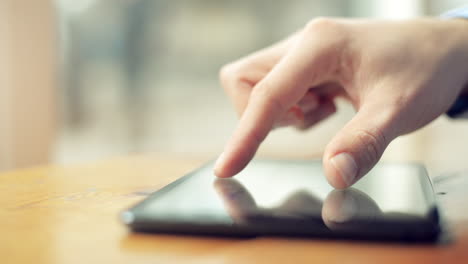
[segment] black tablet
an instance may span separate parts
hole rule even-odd
[[[194,171],[150,195],[146,200],[121,213],[121,220],[135,231],[165,233],[228,236],[287,236],[410,241],[435,241],[440,231],[438,211],[431,182],[424,167],[417,164],[381,163],[351,188],[343,190],[333,189],[326,181],[320,161],[297,161],[255,160],[250,163],[246,169],[232,179],[219,179],[214,176],[212,162]]]

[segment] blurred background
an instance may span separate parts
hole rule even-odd
[[[237,118],[229,101],[218,83],[218,71],[222,65],[279,40],[305,25],[308,21],[317,16],[368,17],[395,19],[438,14],[461,5],[467,1],[407,0],[287,0],[54,0],[2,0],[0,4],[0,169],[4,170],[41,164],[73,164],[137,153],[159,153],[163,155],[208,158],[216,157],[234,128]],[[423,129],[394,141],[384,155],[385,160],[423,161],[433,175],[468,168],[467,156],[468,152],[468,121],[453,121],[443,117]],[[354,114],[353,108],[340,101],[338,114],[305,133],[286,128],[273,132],[262,146],[259,155],[271,157],[294,158],[319,157],[328,141]]]

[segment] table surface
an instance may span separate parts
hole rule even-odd
[[[70,167],[54,166],[21,170],[0,174],[0,263],[193,263],[295,263],[321,261],[331,263],[387,263],[468,263],[468,198],[464,194],[468,187],[468,181],[463,179],[463,183],[443,178],[435,181],[437,191],[446,193],[440,200],[447,215],[454,238],[452,243],[437,245],[417,245],[310,239],[293,239],[266,237],[245,239],[134,234],[130,232],[119,221],[117,215],[122,210],[146,197],[149,193],[158,189],[202,164],[204,160],[150,156],[138,156],[119,158],[99,163]]]

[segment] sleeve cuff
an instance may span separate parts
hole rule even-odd
[[[449,110],[445,113],[451,118],[468,118],[468,96],[466,95],[460,95]],[[465,7],[458,8],[444,13],[440,16],[442,19],[463,18],[468,19],[468,6],[463,6]]]
[[[467,113],[468,107],[468,96],[460,95],[455,102],[451,107],[446,113],[450,118],[467,118],[468,116],[468,111]]]

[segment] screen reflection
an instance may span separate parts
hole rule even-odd
[[[249,191],[243,184],[234,178],[228,179],[215,179],[214,188],[223,203],[225,209],[235,225],[244,226],[283,227],[288,224],[303,228],[312,227],[316,230],[321,227],[323,232],[332,231],[341,234],[360,232],[365,229],[367,234],[382,228],[387,228],[389,232],[398,233],[399,225],[403,222],[410,224],[424,223],[425,219],[419,216],[397,212],[389,212],[383,213],[375,201],[365,193],[355,188],[350,188],[343,190],[331,190],[323,201],[309,192],[302,190],[293,193],[277,206],[265,207],[258,204]],[[389,225],[393,222],[393,226]]]

